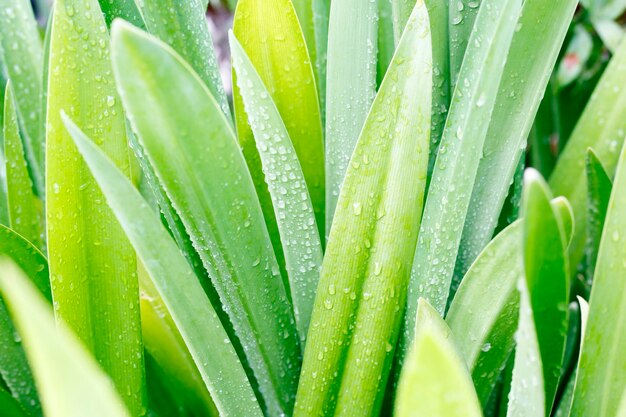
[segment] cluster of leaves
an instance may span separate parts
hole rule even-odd
[[[0,61],[3,71],[0,194],[0,408],[3,416],[349,416],[626,417],[626,155],[626,41],[621,41],[619,18],[626,6],[623,0],[587,0],[578,12],[576,0],[238,0],[230,39],[234,92],[225,94],[205,13],[209,0],[55,0],[41,37],[29,0],[0,0]],[[47,1],[36,2],[46,17]]]

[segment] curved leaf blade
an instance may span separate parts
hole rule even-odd
[[[422,308],[431,308],[433,318],[439,318],[439,323],[430,324],[422,324],[418,321],[419,330],[416,331],[416,339],[403,368],[398,387],[398,397],[396,401],[396,417],[482,417],[481,408],[469,374],[450,337],[445,331],[447,327],[436,311],[430,307],[423,307],[421,303],[418,309],[418,317]]]
[[[9,261],[3,260],[0,266],[0,290],[8,304],[14,321],[24,341],[26,353],[36,378],[46,416],[55,417],[78,417],[82,416],[105,417],[126,417],[130,415],[109,379],[85,349],[79,340],[62,324],[55,324],[51,310],[42,297],[19,269]],[[58,375],[64,375],[63,380],[59,382]]]
[[[324,180],[324,144],[322,124],[312,60],[308,55],[304,36],[298,22],[298,18],[290,0],[239,0],[235,15],[233,31],[259,75],[283,120],[301,166],[315,211],[317,225],[322,235],[324,230]],[[234,88],[234,103],[238,138],[249,166],[271,233],[276,234],[276,222],[273,204],[269,194],[254,136],[249,124],[245,106],[241,96],[240,88]],[[239,84],[236,72],[233,77],[234,84]]]
[[[80,152],[87,162],[114,212],[135,248],[153,283],[163,300],[187,345],[207,387],[213,395],[219,409],[224,415],[235,416],[245,415],[260,416],[261,412],[240,362],[216,314],[189,265],[165,230],[158,217],[154,214],[138,192],[114,165],[68,118],[64,117],[66,126]]]
[[[284,252],[296,322],[302,343],[304,343],[308,329],[323,256],[319,232],[316,226],[315,214],[302,169],[288,132],[275,105],[256,70],[238,41],[231,32],[230,41],[234,69],[236,73],[240,92],[263,167],[276,217]]]
[[[300,361],[299,341],[290,302],[287,297],[249,173],[229,121],[220,109],[217,102],[191,68],[166,44],[121,21],[112,25],[114,71],[125,107],[146,155],[185,226],[241,342],[262,394],[271,413],[289,413],[293,405]],[[190,106],[196,110],[189,113]]]
[[[375,414],[380,407],[391,363],[405,301],[409,268],[417,237],[427,171],[432,82],[429,27],[426,9],[421,2],[416,7],[367,120],[347,172],[323,264],[305,351],[295,412],[296,416]]]

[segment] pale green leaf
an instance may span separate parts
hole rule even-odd
[[[34,194],[33,185],[28,172],[28,167],[23,148],[17,117],[13,93],[9,82],[5,96],[4,109],[4,154],[6,171],[7,202],[10,227],[40,249],[44,246],[43,206],[41,200]]]
[[[78,339],[61,323],[55,323],[50,307],[24,275],[12,262],[3,260],[0,266],[0,290],[4,296],[17,328],[23,340],[27,356],[35,377],[42,401],[43,408],[47,417],[123,417],[130,416],[109,378],[100,368]],[[61,381],[58,375],[63,375]]]
[[[44,164],[45,144],[41,121],[42,115],[40,104],[42,88],[42,64],[43,56],[41,42],[31,4],[28,0],[0,0],[0,7],[0,64],[3,64],[3,71],[12,82],[15,95],[16,107],[24,136],[24,146],[31,174],[38,194],[44,195]]]
[[[349,0],[333,0],[331,4],[328,40],[328,57],[327,68],[325,158],[326,168],[326,211],[325,224],[327,240],[330,230],[340,192],[349,163],[376,94],[377,54],[377,37],[378,33],[377,16],[378,10],[377,1]],[[346,30],[346,22],[350,22],[350,30]]]
[[[271,196],[284,253],[295,317],[301,340],[304,343],[308,329],[323,256],[319,231],[316,224],[314,211],[303,172],[286,127],[274,102],[240,43],[231,32],[230,41],[234,69],[236,73],[240,92],[261,161],[269,192]]]
[[[130,176],[129,153],[126,141],[124,113],[115,88],[109,54],[109,36],[97,0],[57,0],[54,7],[50,47],[47,124],[46,179],[46,218],[50,269],[56,315],[67,323],[114,381],[132,414],[141,415],[145,407],[139,301],[135,254],[113,214],[104,202],[104,197],[76,149],[61,120],[61,111],[66,111],[123,171]]]
[[[259,388],[271,413],[289,413],[293,405],[300,358],[299,341],[292,311],[280,274],[246,164],[229,122],[208,89],[190,67],[166,44],[121,21],[113,26],[113,55],[114,71],[126,110],[150,163],[186,228],[220,297],[221,302],[245,350],[245,354],[259,384]]]
[[[172,240],[156,215],[130,183],[114,165],[67,117],[65,123],[81,153],[87,162],[107,198],[107,202],[111,207],[135,248],[140,259],[182,336],[205,383],[212,395],[220,412],[227,416],[261,416],[261,412],[248,380],[224,329],[192,270]],[[114,34],[119,30],[114,23]],[[217,105],[215,111],[219,113]]]
[[[482,417],[481,407],[465,364],[457,351],[451,339],[445,331],[447,327],[436,311],[429,306],[425,307],[420,303],[417,314],[420,318],[420,309],[429,308],[433,311],[432,317],[439,318],[439,323],[422,324],[418,321],[418,328],[414,345],[411,350],[404,365],[399,383],[394,415],[398,417]]]
[[[392,359],[406,298],[406,288],[420,220],[427,170],[432,82],[429,24],[426,9],[421,2],[416,7],[367,119],[348,168],[337,208],[336,218],[331,232],[323,265],[306,346],[295,415],[300,416],[339,415],[375,415],[380,408]]]
[[[576,0],[526,0],[521,17],[517,24],[518,30],[513,37],[495,107],[480,162],[464,228],[456,270],[459,279],[474,260],[491,239],[498,222],[498,218],[519,163],[526,147],[526,141],[538,108],[577,4]],[[583,221],[575,211],[577,224]],[[561,195],[559,191],[555,190],[556,195]]]

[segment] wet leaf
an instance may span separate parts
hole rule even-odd
[[[416,7],[367,119],[349,166],[339,199],[335,221],[331,232],[323,265],[308,336],[294,416],[343,415],[371,415],[377,413],[381,405],[406,298],[406,286],[419,225],[427,168],[432,84],[429,25],[425,6],[421,3]]]
[[[246,164],[229,122],[212,95],[192,69],[166,44],[125,23],[113,24],[113,55],[114,71],[126,110],[146,155],[163,187],[184,224],[220,297],[221,302],[245,350],[246,357],[259,384],[259,388],[271,413],[288,413],[293,406],[300,359],[299,341],[291,307],[287,297]]]

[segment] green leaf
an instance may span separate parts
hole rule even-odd
[[[61,322],[55,324],[51,309],[44,299],[16,265],[5,259],[0,264],[0,289],[8,305],[17,328],[23,340],[27,356],[37,382],[46,417],[77,417],[82,416],[105,417],[121,417],[130,416],[110,380],[100,368],[81,343]],[[62,381],[58,376],[63,375]]]
[[[314,211],[308,191],[304,175],[286,127],[274,102],[240,43],[231,32],[230,41],[234,69],[236,73],[240,92],[245,108],[263,168],[276,217],[284,252],[296,322],[299,331],[301,342],[305,340],[309,324],[323,256],[319,232],[316,224]]]
[[[431,317],[439,319],[439,323],[423,324],[418,320],[419,329],[416,333],[415,343],[408,356],[402,372],[398,388],[398,394],[395,416],[402,417],[482,417],[481,408],[471,379],[461,357],[457,352],[452,341],[443,329],[447,327],[437,312],[421,298],[418,309],[418,319],[422,308],[430,308],[432,312]]]
[[[184,406],[197,416],[217,416],[217,410],[203,381],[202,375],[195,364],[193,358],[168,309],[158,291],[144,267],[141,267],[138,272],[140,279],[141,296],[140,300],[143,338],[146,351],[159,369],[169,390],[179,397]]]
[[[586,239],[587,215],[587,182],[585,169],[586,151],[592,147],[598,158],[604,163],[607,172],[610,176],[615,172],[620,150],[626,136],[626,90],[623,86],[623,80],[626,73],[626,41],[623,41],[604,73],[575,129],[562,152],[549,182],[555,194],[565,196],[572,205],[576,222],[575,234],[570,249],[570,265],[577,265],[583,256]]]
[[[18,336],[4,304],[0,298],[0,350],[0,375],[22,407],[34,415],[41,415],[41,407],[32,375],[23,350],[21,340]],[[51,303],[50,286],[47,261],[42,253],[29,242],[12,230],[0,225],[0,256],[9,257],[23,270],[47,301]]]
[[[192,69],[167,45],[121,21],[113,26],[113,55],[114,71],[126,110],[148,159],[181,218],[210,276],[241,343],[271,414],[289,413],[293,405],[300,361],[299,341],[293,315],[263,220],[262,214],[246,164],[230,124],[212,95]]]
[[[144,17],[147,29],[151,33],[169,45],[188,62],[205,84],[219,105],[225,116],[230,119],[230,111],[222,83],[211,36],[205,16],[206,6],[201,0],[189,0],[182,2],[175,0],[136,0]]]
[[[423,201],[427,167],[432,83],[429,26],[426,8],[421,4],[416,7],[367,120],[348,169],[337,207],[336,220],[331,232],[323,265],[308,336],[298,394],[295,416],[342,415],[375,415],[381,405],[404,307],[411,260],[415,245]]]
[[[483,251],[466,274],[450,306],[446,320],[451,329],[462,356],[471,372],[480,402],[485,406],[496,385],[498,378],[514,347],[514,334],[517,328],[519,316],[519,293],[516,287],[519,280],[524,274],[521,260],[523,227],[519,220],[501,232]]]
[[[37,26],[31,5],[28,0],[0,0],[0,62],[4,67],[4,72],[12,82],[15,94],[16,107],[24,136],[25,151],[33,181],[38,195],[44,195],[44,151],[45,144],[44,137],[41,127],[42,110],[40,106],[42,87],[42,62],[43,58],[42,47]]]
[[[11,396],[8,392],[0,390],[0,408],[2,411],[4,417],[30,417],[27,413],[17,401],[16,399]]]
[[[305,39],[299,26],[296,13],[289,0],[239,0],[234,20],[234,33],[256,69],[276,106],[285,125],[303,171],[316,215],[317,225],[322,234],[324,230],[324,149],[323,134],[313,68],[307,53]],[[271,234],[277,234],[274,211],[260,160],[253,133],[250,127],[239,88],[234,88],[234,101],[238,138],[241,144],[259,196]],[[234,83],[238,85],[237,74],[233,74]]]
[[[612,189],[612,182],[603,165],[593,150],[590,147],[587,151],[586,162],[586,176],[588,188],[587,195],[587,237],[585,247],[585,258],[587,291],[590,291],[597,260],[599,248]]]
[[[520,295],[519,324],[515,338],[517,343],[510,391],[508,397],[507,417],[546,417],[546,405],[541,357],[532,306],[526,278],[521,277],[518,281],[518,288]],[[521,255],[518,262],[523,262]]]
[[[130,183],[114,165],[69,119],[65,117],[65,123],[82,155],[85,159],[106,196],[107,200],[132,243],[148,274],[187,345],[207,387],[212,394],[218,408],[225,416],[260,416],[261,412],[240,362],[216,314],[189,265],[172,240],[156,215]],[[115,23],[113,27],[114,40],[118,36],[125,36],[119,31],[128,30]],[[221,114],[216,104],[216,114]]]
[[[526,147],[526,141],[538,108],[577,4],[576,0],[545,1],[541,0],[526,0],[523,6],[523,12],[517,24],[519,31],[515,33],[508,56],[486,139],[476,177],[478,180],[474,188],[464,227],[457,265],[457,276],[462,277],[464,273],[491,239],[498,223],[498,218],[519,163]],[[578,224],[582,220],[575,211]],[[556,195],[561,195],[559,191],[555,190]]]
[[[378,48],[377,57],[377,82],[379,86],[382,82],[388,67],[393,57],[395,50],[394,24],[392,10],[392,4],[391,0],[378,0],[378,40],[377,44]]]
[[[622,396],[621,404],[619,408],[618,412],[616,415],[616,417],[626,417],[626,390],[625,390]]]
[[[33,194],[33,184],[29,175],[18,124],[13,92],[9,82],[6,92],[4,106],[4,154],[6,170],[7,202],[9,214],[9,222],[12,229],[23,236],[37,247],[41,249],[44,245],[43,205],[41,200]]]
[[[377,37],[378,33],[377,16],[378,10],[377,1],[349,0],[333,0],[331,4],[328,43],[325,152],[326,158],[326,213],[325,224],[327,241],[329,235],[341,188],[354,150],[376,94],[377,56]],[[350,30],[346,30],[346,22],[350,22]]]
[[[113,214],[104,203],[102,194],[76,149],[61,120],[60,113],[63,109],[89,134],[122,171],[130,175],[129,152],[126,141],[124,113],[115,88],[109,54],[109,39],[104,18],[96,0],[59,0],[55,2],[50,43],[50,78],[48,93],[46,177],[47,243],[56,315],[67,323],[114,381],[132,414],[141,415],[144,411],[144,386],[138,286],[135,254]]]
[[[401,358],[412,341],[417,299],[424,296],[442,315],[446,306],[463,227],[481,155],[503,68],[501,63],[505,60],[522,3],[518,0],[486,0],[479,14],[466,62],[461,71],[460,78],[465,80],[457,86],[441,143],[427,198],[412,269],[401,349]]]
[[[550,190],[538,172],[529,168],[525,174],[525,186],[523,199],[524,227],[524,268],[541,356],[545,394],[546,415],[550,413],[560,378],[565,349],[568,324],[568,305],[570,284],[566,234],[561,215],[554,210],[550,202]]]
[[[622,191],[626,184],[626,148],[624,148],[619,162],[606,218],[596,266],[591,294],[589,317],[584,336],[571,417],[591,416],[598,417],[613,417],[617,411],[621,395],[626,387],[626,357],[623,353],[626,349],[626,282],[623,278],[626,273],[626,265],[623,261],[626,257],[626,225],[623,214],[626,210],[626,194]]]
[[[106,20],[107,26],[110,26],[112,22],[115,18],[121,18],[138,27],[144,27],[144,23],[142,17],[135,0],[98,0],[102,11]]]
[[[488,1],[482,0],[451,0],[449,6],[449,20],[448,24],[449,38],[450,68],[450,82],[453,90],[454,89],[460,76],[465,58],[472,59],[466,53],[470,42],[474,26],[483,3],[488,3]]]

